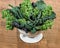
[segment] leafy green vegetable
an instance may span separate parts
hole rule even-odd
[[[11,30],[12,29],[13,29],[12,25],[12,21],[16,20],[15,19],[15,17],[11,14],[10,13],[8,9],[7,10],[3,10],[2,13],[3,16],[1,17],[6,18],[6,28]]]
[[[26,23],[26,20],[24,19],[19,19],[18,21],[21,26],[24,27]]]
[[[46,4],[43,0],[39,0],[35,2],[30,3],[32,2],[29,0],[25,0],[20,4],[18,5],[20,6],[15,6],[15,7],[9,4],[9,5],[11,8],[12,9],[7,9],[2,11],[2,18],[5,18],[6,20],[6,28],[7,30],[11,30],[15,27],[19,29],[21,29],[25,31],[26,31],[26,33],[30,32],[34,34],[35,32],[36,34],[36,31],[40,30],[44,30],[51,29],[53,24],[54,19],[56,18],[56,14],[55,13],[50,5],[46,5]]]
[[[36,29],[34,28],[30,31],[34,34],[36,31]]]
[[[21,5],[21,11],[23,14],[25,18],[29,18],[32,12],[32,8],[33,10],[30,0],[24,0],[24,1]]]
[[[38,9],[41,10],[45,9],[46,5],[43,0],[38,0],[36,3]]]
[[[46,8],[42,10],[42,17],[51,15],[52,13],[52,7],[50,6],[46,6]]]

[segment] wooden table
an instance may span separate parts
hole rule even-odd
[[[54,22],[54,24],[52,28],[53,29],[49,29],[46,31],[44,31],[43,35],[44,33],[44,37],[40,42],[33,44],[29,44],[25,43],[19,39],[19,33],[15,27],[15,29],[11,31],[12,30],[6,30],[5,25],[6,24],[4,19],[1,18],[2,14],[1,16],[1,13],[0,14],[0,48],[60,48],[60,0],[44,0],[47,4],[51,4],[53,8],[53,9],[56,13],[56,17],[57,17]],[[1,10],[5,8],[9,8],[8,5],[9,4],[13,4],[14,6],[19,4],[19,3],[23,1],[19,0],[0,0],[0,12],[1,12]],[[31,0],[33,1],[35,0]]]

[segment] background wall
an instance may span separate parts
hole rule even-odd
[[[22,2],[22,0],[0,0],[0,48],[60,48],[60,0],[44,0],[46,3],[52,5],[53,9],[56,13],[56,18],[54,22],[54,24],[52,28],[53,29],[49,29],[42,34],[44,34],[44,38],[39,42],[34,44],[27,44],[23,42],[19,39],[18,34],[19,34],[16,28],[12,31],[10,30],[7,31],[5,27],[5,20],[1,18],[2,14],[1,16],[1,11],[4,9],[9,8],[8,5],[9,4],[11,4],[15,6]],[[36,0],[32,0],[30,1],[34,1]]]

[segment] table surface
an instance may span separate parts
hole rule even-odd
[[[4,19],[1,18],[2,14],[1,16],[1,10],[6,8],[10,8],[8,6],[9,3],[14,5],[18,5],[18,4],[23,1],[20,0],[8,0],[10,1],[6,0],[0,0],[0,48],[60,48],[60,0],[44,0],[46,3],[52,5],[53,9],[56,13],[56,18],[54,22],[54,24],[52,28],[53,29],[49,29],[43,32],[44,36],[42,40],[39,42],[34,44],[30,44],[24,43],[24,42],[20,40],[19,35],[19,33],[15,27],[15,29],[11,31],[12,30],[6,30],[5,25],[6,24]],[[33,1],[35,0],[31,0]]]

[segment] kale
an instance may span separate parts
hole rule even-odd
[[[2,18],[6,18],[6,29],[11,30],[15,27],[19,29],[21,29],[25,31],[26,31],[26,33],[30,32],[34,34],[35,33],[37,32],[35,31],[42,30],[46,30],[50,28],[50,30],[53,24],[53,22],[56,17],[56,15],[54,11],[53,11],[51,6],[50,5],[46,5],[46,4],[43,0],[39,0],[35,2],[32,2],[31,4],[30,0],[25,0],[20,4],[18,5],[20,6],[15,6],[15,7],[9,4],[9,5],[11,8],[12,9],[7,9],[2,11]]]

